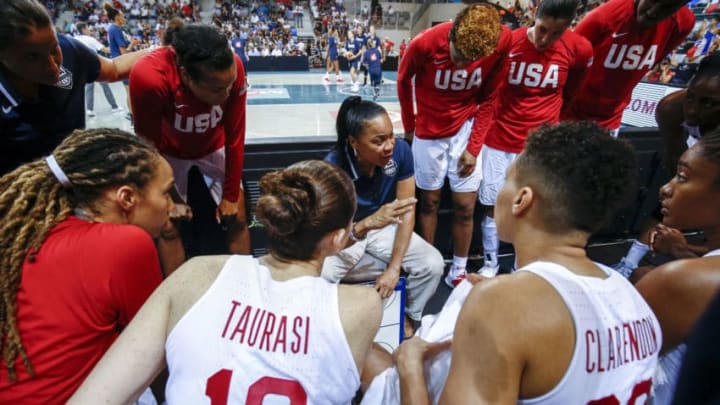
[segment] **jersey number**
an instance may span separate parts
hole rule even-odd
[[[249,386],[246,402],[247,405],[261,405],[265,396],[272,394],[283,396],[289,399],[291,405],[305,405],[307,402],[307,394],[302,386],[298,381],[269,377],[262,377]],[[226,405],[228,401],[230,385],[233,370],[222,369],[209,377],[207,381],[205,395],[210,397],[211,405]]]
[[[635,405],[637,399],[638,399],[643,395],[649,395],[651,386],[651,380],[650,379],[639,382],[635,385],[632,392],[631,396],[626,405]],[[599,399],[588,402],[587,405],[620,405],[620,402],[617,397],[613,394]]]

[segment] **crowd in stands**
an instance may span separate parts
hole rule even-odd
[[[233,40],[239,40],[249,56],[292,56],[305,55],[309,45],[298,38],[298,28],[303,28],[303,19],[306,7],[306,2],[297,1],[273,2],[265,1],[261,2],[233,1],[222,2],[217,0],[213,9],[212,22],[221,29]]]

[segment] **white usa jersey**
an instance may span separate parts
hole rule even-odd
[[[231,256],[212,285],[178,322],[168,336],[165,347],[169,371],[166,395],[168,404],[203,404],[214,405],[237,404],[263,405],[278,404],[349,404],[360,385],[358,371],[342,327],[338,307],[338,287],[318,277],[300,277],[280,282],[272,279],[269,269],[250,256]]]
[[[644,404],[648,399],[652,383],[652,378],[658,363],[658,354],[662,345],[661,330],[658,321],[648,305],[636,290],[623,276],[603,265],[597,264],[609,277],[605,278],[578,276],[558,264],[546,262],[535,262],[519,270],[529,271],[546,280],[559,293],[571,314],[575,328],[575,347],[571,361],[561,381],[551,390],[540,397],[518,401],[519,404]]]

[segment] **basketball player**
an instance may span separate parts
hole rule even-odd
[[[687,88],[665,96],[658,104],[656,111],[656,118],[663,143],[664,163],[670,173],[675,171],[679,158],[683,152],[696,143],[700,138],[720,125],[720,53],[714,52],[703,59],[696,73],[689,82]],[[650,235],[661,218],[660,212],[656,211],[653,217],[648,218],[648,223],[639,240],[634,240],[626,256],[614,268],[627,277],[634,274],[633,280],[642,276],[634,273],[640,261],[650,249],[649,243]],[[677,258],[693,258],[708,252],[705,247],[689,245],[685,242],[683,237],[679,246],[665,252]]]
[[[538,7],[534,26],[519,28],[512,33],[512,42],[505,73],[507,78],[498,96],[493,116],[483,118],[492,121],[482,149],[482,180],[479,193],[479,201],[485,208],[486,215],[482,222],[482,236],[484,252],[484,264],[479,274],[488,277],[494,277],[499,270],[497,229],[493,216],[493,207],[505,178],[507,168],[524,146],[528,132],[542,124],[558,122],[562,106],[570,102],[581,85],[592,62],[593,49],[586,39],[568,30],[575,16],[578,5],[578,0],[544,0]]]
[[[681,229],[701,229],[705,235],[708,252],[701,258],[672,261],[653,270],[640,279],[636,285],[639,292],[645,297],[660,321],[663,333],[663,351],[655,385],[654,404],[670,404],[686,348],[685,342],[695,324],[720,289],[720,212],[716,209],[720,203],[720,130],[717,129],[705,135],[693,146],[684,153],[679,160],[675,177],[661,188],[660,194],[663,218],[661,227]]]
[[[46,158],[25,164],[0,178],[0,214],[5,219],[0,226],[0,280],[2,287],[0,337],[4,362],[0,370],[0,403],[34,405],[66,402],[150,295],[161,283],[162,275],[153,238],[158,237],[172,207],[169,195],[173,182],[171,168],[155,149],[133,135],[114,129],[91,129],[72,133]]]
[[[110,3],[105,3],[104,8],[108,17],[111,22],[108,26],[108,40],[110,51],[110,55],[113,59],[132,51],[141,43],[137,38],[127,39],[122,29],[125,25],[127,21],[122,11],[115,9]],[[128,111],[127,118],[131,118],[133,113],[131,103],[131,98],[129,95],[129,84],[128,80],[123,80],[123,84],[125,88]]]
[[[246,220],[244,196],[241,184],[244,150],[246,101],[246,83],[243,65],[227,44],[227,39],[212,27],[203,25],[186,25],[168,29],[166,35],[173,45],[159,49],[138,62],[132,72],[130,93],[135,109],[134,121],[137,134],[152,141],[173,167],[178,201],[178,209],[186,208],[188,173],[192,166],[197,166],[210,183],[209,190],[217,205],[216,219],[227,226],[229,251],[233,253],[250,253],[250,243]],[[159,244],[165,270],[169,273],[184,261],[185,253],[176,229],[165,233]]]
[[[588,39],[594,48],[594,62],[585,84],[573,102],[565,106],[562,119],[592,120],[609,129],[615,137],[618,133],[624,109],[630,101],[633,89],[649,70],[685,40],[694,26],[694,14],[685,6],[686,0],[611,0],[594,10],[582,19],[574,31]]]
[[[96,81],[117,81],[127,76],[136,60],[148,51],[133,52],[113,60],[101,57],[78,41],[66,35],[57,35],[50,17],[44,6],[37,0],[7,0],[0,3],[0,95],[0,175],[9,172],[21,164],[48,154],[66,137],[74,130],[85,127],[84,84]]]
[[[511,37],[509,29],[501,24],[497,11],[492,6],[476,4],[463,9],[452,22],[443,23],[430,28],[413,39],[400,63],[398,74],[398,93],[406,139],[413,142],[416,183],[420,194],[420,223],[421,235],[430,245],[434,243],[441,192],[446,176],[450,181],[453,203],[453,264],[445,280],[451,287],[464,277],[472,233],[474,208],[482,173],[476,162],[489,121],[475,118],[487,115],[483,112],[492,107],[491,98],[502,80],[500,71],[510,47]],[[413,102],[413,78],[415,85],[417,114]]]
[[[630,283],[608,267],[592,262],[586,255],[585,247],[589,237],[623,204],[622,190],[635,181],[636,171],[633,149],[627,144],[607,136],[607,131],[591,123],[561,123],[554,126],[542,126],[529,136],[525,149],[510,166],[505,184],[499,195],[496,214],[500,238],[516,245],[517,273],[479,282],[470,292],[460,312],[453,336],[450,371],[438,403],[511,404],[629,403],[649,393],[661,345],[661,331],[653,312]],[[404,404],[430,404],[424,376],[422,356],[428,346],[412,347],[422,341],[408,341],[408,351],[401,345],[397,356],[401,382],[410,392],[402,398]],[[603,164],[608,160],[618,163],[613,165]]]
[[[338,35],[337,30],[333,24],[329,29],[328,36],[328,41],[326,49],[327,58],[326,65],[326,73],[322,80],[329,82],[329,75],[331,71],[335,71],[336,82],[342,82],[339,65],[338,56]]]
[[[331,284],[319,277],[324,258],[344,248],[351,233],[352,218],[355,211],[355,191],[349,177],[333,165],[319,161],[305,161],[266,175],[261,180],[262,195],[258,201],[256,213],[270,236],[269,255],[257,259],[247,256],[220,256],[196,258],[189,261],[158,288],[71,400],[69,404],[127,403],[163,368],[167,359],[169,375],[166,391],[168,403],[262,403],[267,396],[281,397],[290,403],[349,404],[358,389],[366,355],[379,326],[382,308],[379,296],[371,287]]]
[[[362,61],[363,49],[363,42],[361,38],[356,38],[352,30],[348,30],[347,34],[347,38],[345,46],[345,53],[348,63],[350,72],[350,76],[352,84],[351,88],[353,92],[359,92],[358,73]]]

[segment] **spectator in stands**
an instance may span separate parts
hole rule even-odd
[[[69,404],[128,403],[168,363],[169,377],[166,391],[168,403],[201,403],[209,400],[214,403],[252,403],[273,394],[292,403],[349,404],[359,387],[366,355],[380,324],[381,303],[377,293],[368,287],[331,284],[319,277],[324,258],[341,250],[347,242],[356,206],[352,182],[340,169],[321,161],[305,161],[266,175],[259,181],[262,192],[255,212],[269,234],[269,254],[258,259],[248,256],[221,256],[194,258],[160,286],[71,400]],[[252,316],[256,319],[250,325],[247,320]]]
[[[573,103],[565,106],[562,119],[587,120],[594,121],[607,128],[616,136],[619,130],[623,111],[631,98],[632,90],[648,71],[686,39],[694,24],[694,14],[685,6],[686,0],[672,0],[665,2],[658,0],[611,0],[586,15],[574,31],[587,38],[594,47],[594,62],[587,80]]]
[[[3,318],[0,334],[4,362],[0,375],[0,402],[19,404],[65,403],[163,278],[153,240],[167,222],[172,203],[169,196],[173,181],[171,168],[155,149],[133,135],[112,129],[75,130],[47,158],[25,164],[0,179],[0,213],[5,220],[0,228],[0,253],[3,298],[0,303]]]
[[[110,51],[110,55],[113,59],[132,51],[140,42],[137,38],[127,39],[121,28],[125,25],[127,21],[123,13],[119,10],[106,3],[104,7],[109,19],[111,23],[108,28],[108,39]],[[129,95],[129,80],[123,80],[126,92],[126,97],[128,109],[127,119],[132,119],[132,112],[131,99]]]
[[[499,192],[503,185],[508,167],[524,147],[529,132],[544,123],[558,123],[563,105],[570,103],[585,79],[593,60],[593,51],[589,41],[568,29],[575,16],[579,4],[578,0],[543,0],[538,7],[534,26],[517,28],[512,34],[512,45],[504,73],[504,82],[493,111],[481,119],[491,122],[481,153],[482,177],[479,193],[479,201],[485,208],[485,216],[482,221],[482,237],[485,263],[479,274],[493,278],[499,270],[498,252],[499,244],[493,210]]]
[[[677,166],[675,177],[660,189],[663,219],[659,232],[665,232],[665,228],[684,229],[702,229],[705,236],[707,251],[702,258],[673,261],[657,268],[643,277],[637,284],[637,288],[653,309],[660,322],[663,334],[663,353],[654,386],[653,404],[665,405],[670,404],[686,348],[684,344],[695,324],[720,288],[720,213],[717,209],[720,199],[720,133],[717,129],[703,137],[682,155]],[[656,239],[653,246],[662,249],[661,244],[667,244],[667,238]]]
[[[73,130],[85,127],[84,84],[96,81],[117,81],[127,76],[135,60],[147,51],[143,51],[125,55],[112,61],[101,57],[78,41],[68,36],[56,34],[51,20],[44,7],[36,0],[9,0],[0,2],[0,104],[1,108],[0,121],[0,176],[21,164],[48,154]]]
[[[339,110],[336,125],[338,139],[335,149],[326,156],[326,160],[337,165],[350,175],[355,183],[358,205],[351,231],[351,239],[355,242],[339,253],[326,259],[323,268],[323,277],[334,282],[345,281],[365,281],[368,277],[375,280],[375,288],[383,298],[389,297],[393,292],[402,271],[408,273],[406,314],[405,337],[413,334],[411,321],[419,321],[427,301],[434,293],[444,268],[443,258],[437,250],[413,232],[415,221],[415,187],[412,158],[409,146],[403,142],[396,142],[393,132],[393,126],[385,109],[376,103],[363,100],[357,96],[346,98]]]
[[[658,64],[653,67],[646,75],[645,80],[649,82],[657,82],[665,84],[669,83],[672,79],[674,75],[674,71],[672,69],[671,58],[666,57]]]
[[[75,38],[97,53],[99,50],[105,53],[109,53],[109,48],[103,45],[96,39],[92,36],[87,24],[81,22],[76,25],[81,34],[76,36]],[[86,112],[89,117],[95,117],[94,106],[94,82],[91,82],[85,85],[85,92]],[[117,104],[111,89],[107,82],[100,82],[105,98],[110,105],[113,113],[123,111]]]
[[[720,126],[720,53],[715,53],[701,61],[697,72],[688,84],[688,88],[669,94],[660,101],[656,110],[656,119],[663,144],[663,162],[670,174],[677,169],[680,156],[687,148],[692,146],[706,134]],[[633,241],[631,248],[615,269],[627,277],[633,276],[633,280],[639,279],[647,269],[637,274],[635,272],[641,260],[650,249],[651,236],[656,226],[662,219],[661,207],[658,207],[646,224],[640,238]],[[707,247],[688,245],[679,230],[667,231],[674,239],[671,247],[663,249],[663,253],[679,258],[696,257],[707,252]]]
[[[498,202],[498,229],[502,238],[516,245],[518,272],[478,283],[472,289],[466,281],[457,286],[438,317],[425,319],[417,334],[423,334],[430,326],[428,337],[433,343],[452,339],[451,355],[444,351],[431,358],[433,351],[445,348],[442,344],[427,344],[418,337],[402,343],[396,354],[400,383],[390,370],[373,382],[365,396],[383,386],[384,395],[399,393],[403,404],[456,403],[510,404],[527,402],[555,404],[600,403],[635,403],[634,399],[646,397],[651,387],[650,381],[656,368],[661,341],[658,321],[636,290],[625,280],[607,267],[595,263],[588,258],[585,247],[591,234],[602,226],[626,200],[624,190],[634,182],[637,170],[632,148],[628,144],[608,137],[605,130],[592,123],[561,123],[541,127],[529,136],[526,148],[512,164]],[[617,360],[616,343],[624,339],[642,342],[643,356],[626,356],[627,364]],[[642,324],[642,330],[624,330],[622,325]],[[608,329],[616,331],[621,335],[606,335]],[[604,164],[609,160],[618,164]]]
[[[151,141],[170,162],[175,176],[178,207],[187,213],[188,174],[192,166],[197,166],[202,174],[210,179],[209,190],[217,205],[216,216],[218,223],[222,223],[228,234],[228,248],[230,253],[250,253],[249,233],[246,224],[246,212],[244,194],[241,183],[244,152],[246,101],[246,76],[242,63],[229,47],[226,38],[212,27],[204,25],[188,25],[166,33],[172,46],[157,50],[139,61],[131,73],[131,96],[137,108],[134,121],[137,134]],[[178,233],[171,232],[164,235],[159,246],[164,266],[169,273],[186,259]]]
[[[411,141],[415,163],[416,184],[420,191],[420,233],[427,242],[434,245],[441,191],[447,176],[449,178],[453,204],[453,222],[452,227],[454,256],[452,266],[445,281],[450,285],[454,285],[465,276],[468,256],[472,234],[475,203],[482,173],[476,162],[489,121],[475,118],[486,116],[486,111],[491,111],[494,94],[504,79],[502,73],[504,61],[511,46],[511,31],[502,25],[497,11],[490,5],[475,4],[463,9],[452,22],[438,24],[414,38],[400,62],[398,74],[398,94],[406,140]],[[414,93],[417,106],[417,115],[413,100]]]

